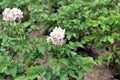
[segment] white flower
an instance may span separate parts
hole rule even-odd
[[[20,19],[23,17],[23,12],[19,9],[15,8],[11,9],[9,8],[5,8],[5,9],[2,14],[3,14],[3,20],[6,21],[15,21],[17,18]]]
[[[47,38],[47,42],[51,41],[53,44],[58,45],[62,45],[65,34],[65,30],[63,30],[59,27],[54,27],[56,28],[52,31],[54,32],[51,32],[49,37]]]
[[[55,27],[55,30],[54,28],[53,32],[50,33],[50,36],[54,36],[54,37],[59,39],[63,39],[65,34],[65,30],[63,30],[59,27],[60,28]]]
[[[11,13],[11,9],[9,8],[5,8],[5,9],[2,14],[3,14],[3,20],[8,21],[10,21],[12,17]]]
[[[12,9],[11,10],[11,11],[14,17],[21,19],[23,17],[23,13],[20,9],[14,8]]]

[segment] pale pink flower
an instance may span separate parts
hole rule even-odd
[[[9,8],[5,8],[5,9],[2,14],[3,14],[3,20],[8,22],[9,21],[15,21],[17,19],[21,19],[23,16],[23,12],[19,9],[15,8],[11,9]]]
[[[11,11],[14,17],[20,19],[23,17],[23,13],[20,9],[14,8],[12,9],[11,10]]]
[[[49,37],[47,38],[47,42],[51,41],[53,44],[58,45],[62,45],[63,44],[63,40],[65,35],[65,30],[63,30],[59,27],[54,27],[56,28],[52,31],[54,32],[51,32]]]

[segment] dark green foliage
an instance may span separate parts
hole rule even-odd
[[[85,71],[90,72],[92,69],[94,64],[96,64],[92,57],[86,56],[88,57],[84,57],[77,53],[79,53],[83,51],[78,52],[78,49],[81,48],[85,50],[91,48],[89,49],[94,49],[98,51],[102,50],[106,50],[106,48],[112,47],[112,50],[110,50],[111,55],[110,53],[107,58],[107,59],[109,63],[114,63],[114,64],[117,70],[118,69],[116,64],[120,65],[115,61],[120,61],[118,56],[119,46],[115,47],[113,46],[116,44],[116,40],[120,40],[120,26],[119,28],[120,22],[120,1],[114,0],[1,0],[0,5],[0,46],[0,79],[4,79],[7,75],[11,80],[41,80],[44,78],[47,80],[67,80],[68,78],[71,80],[83,80],[84,78],[83,74]],[[13,7],[19,8],[24,12],[24,16],[20,23],[16,23],[18,24],[16,26],[12,26],[8,23],[3,21],[2,18],[2,12],[6,7],[11,8],[15,8]],[[57,27],[59,26],[64,29],[65,29],[65,37],[64,44],[61,46],[57,46],[50,44],[46,42],[47,37],[52,30],[56,27]],[[44,65],[40,63],[37,64],[36,61],[38,59],[44,59],[44,55],[45,55],[48,54],[52,57],[50,59],[49,57]],[[34,38],[30,36],[33,30],[38,32],[32,34],[39,34],[41,35],[36,38]],[[99,57],[97,62],[101,64],[102,59],[103,58]],[[120,73],[120,70],[117,72]],[[50,66],[53,65],[52,67]]]

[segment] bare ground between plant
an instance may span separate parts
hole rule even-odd
[[[93,70],[91,71],[93,72],[87,73],[84,74],[85,78],[85,80],[120,80],[118,79],[114,79],[112,75],[113,71],[114,70],[110,70],[110,69],[107,65],[105,61],[102,65],[98,65],[94,66]]]

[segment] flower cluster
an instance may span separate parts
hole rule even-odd
[[[52,41],[53,44],[58,45],[62,45],[63,43],[64,36],[65,34],[65,30],[63,30],[59,27],[54,27],[56,28],[52,31],[54,32],[51,32],[49,37],[47,39],[48,43],[50,41]]]
[[[3,20],[6,21],[15,21],[17,19],[21,19],[23,16],[23,12],[19,9],[15,8],[11,9],[9,8],[5,8],[5,9],[2,14],[3,14]]]

